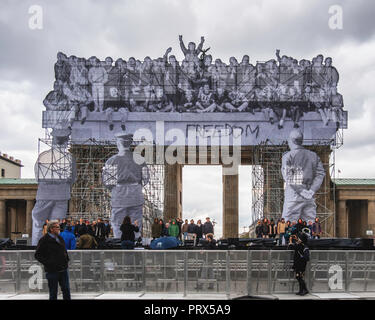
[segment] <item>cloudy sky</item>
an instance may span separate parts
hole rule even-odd
[[[185,41],[199,42],[200,36],[205,35],[207,46],[214,57],[227,61],[231,55],[239,58],[248,53],[252,62],[268,60],[275,57],[275,49],[279,48],[282,53],[299,59],[306,58],[310,59],[320,53],[333,58],[333,62],[340,74],[339,91],[344,97],[345,108],[349,113],[349,127],[344,133],[344,145],[336,151],[336,170],[341,169],[340,177],[375,177],[375,131],[374,127],[375,119],[375,24],[374,20],[375,2],[371,0],[300,0],[230,0],[159,0],[115,1],[81,0],[42,1],[0,0],[0,151],[22,160],[24,167],[22,173],[23,178],[33,177],[32,167],[37,157],[38,137],[44,136],[41,128],[42,100],[51,89],[54,79],[53,67],[58,51],[87,58],[94,55],[102,59],[107,56],[127,58],[132,56],[142,59],[146,56],[160,57],[170,45],[179,61],[183,54],[179,51],[178,35],[183,34]],[[221,231],[221,168],[199,168],[189,167],[184,170],[184,217],[205,217],[208,213],[218,221],[217,232]],[[240,227],[248,224],[250,216],[248,209],[249,168],[244,168],[241,175],[241,194]],[[333,14],[329,10],[332,5],[339,5],[343,13],[342,29],[330,29],[329,20]],[[43,11],[42,29],[30,29],[30,19],[33,15],[29,9],[34,5],[39,5]]]

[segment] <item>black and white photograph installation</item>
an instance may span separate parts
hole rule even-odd
[[[208,112],[260,112],[271,123],[276,125],[279,129],[283,128],[286,117],[294,122],[294,127],[298,128],[300,120],[306,112],[317,112],[321,117],[321,121],[325,126],[332,121],[338,128],[343,121],[343,97],[337,90],[339,75],[332,63],[332,58],[318,55],[311,60],[304,59],[298,60],[290,56],[280,54],[280,50],[276,50],[275,59],[253,64],[248,55],[244,55],[239,62],[236,57],[231,57],[228,64],[208,53],[203,47],[206,39],[202,36],[199,46],[190,41],[186,48],[181,34],[179,40],[185,59],[179,63],[174,55],[169,55],[173,48],[168,48],[163,57],[153,59],[146,57],[141,60],[131,57],[127,61],[121,58],[114,60],[110,56],[101,61],[94,56],[87,59],[82,57],[68,56],[60,51],[56,56],[54,89],[45,97],[44,104],[47,111],[72,111],[73,117],[79,115],[83,125],[89,112],[121,113],[126,121],[127,112],[191,112],[195,113]],[[109,119],[110,130],[114,130]]]
[[[141,236],[143,216],[142,213],[144,201],[144,197],[142,189],[149,181],[149,174],[148,169],[145,163],[139,164],[141,161],[136,159],[137,155],[130,150],[133,140],[132,135],[119,133],[115,135],[118,153],[107,160],[103,169],[103,183],[111,192],[111,203],[112,207],[111,218],[111,222],[114,238],[121,238],[121,234],[120,227],[126,216],[130,217],[132,222],[137,221],[139,230],[136,235],[136,239]]]
[[[61,220],[66,218],[68,211],[68,203],[71,196],[71,189],[76,179],[76,163],[74,158],[69,152],[67,148],[70,133],[69,129],[59,126],[52,130],[52,148],[41,153],[38,158],[34,168],[35,172],[35,177],[38,182],[38,188],[35,205],[32,212],[32,245],[36,246],[40,238],[42,237],[43,227],[47,220]]]
[[[315,193],[319,190],[325,176],[325,171],[322,163],[318,155],[314,152],[303,148],[303,133],[298,129],[293,129],[290,134],[288,143],[290,150],[282,156],[282,172],[285,183],[284,202],[282,217],[287,221],[296,222],[300,219],[307,222],[314,222],[316,217],[316,206],[314,198]]]

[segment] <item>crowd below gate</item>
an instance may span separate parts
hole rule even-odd
[[[296,235],[302,232],[306,234],[309,238],[316,239],[320,239],[322,235],[322,227],[318,217],[313,221],[303,221],[302,219],[298,219],[298,221],[287,221],[283,218],[280,219],[275,223],[274,219],[269,219],[265,218],[262,220],[258,220],[256,225],[255,232],[257,238],[271,238],[278,239],[278,244],[283,245],[287,244],[294,243],[296,239]]]
[[[63,239],[68,250],[81,249],[94,249],[99,247],[104,244],[106,240],[113,237],[113,231],[109,220],[104,220],[100,218],[91,222],[82,218],[76,221],[68,219],[57,220],[60,227],[60,234]],[[214,228],[215,222],[211,222],[211,220],[208,216],[203,224],[199,219],[196,224],[192,218],[190,221],[187,218],[184,223],[181,218],[165,220],[156,217],[151,227],[151,234],[152,240],[165,237],[174,237],[183,243],[187,240],[192,240],[196,246],[200,240],[214,237]],[[124,249],[130,249],[134,248],[134,243],[140,239],[134,239],[134,233],[138,232],[138,226],[137,222],[125,221],[125,218],[121,228],[122,234],[121,242]],[[43,229],[43,237],[47,232],[47,227],[49,220],[46,220]]]

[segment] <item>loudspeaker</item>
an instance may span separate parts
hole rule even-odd
[[[109,238],[105,240],[107,241],[101,243],[98,249],[122,249],[121,246],[121,239],[119,238]]]
[[[233,246],[238,247],[240,245],[239,238],[228,238],[228,244],[229,246]]]
[[[241,247],[245,247],[249,249],[254,248],[261,248],[265,247],[267,248],[274,247],[277,243],[277,239],[271,238],[242,238],[244,239],[240,239],[239,242]]]
[[[0,249],[6,249],[11,247],[15,245],[14,244],[13,241],[9,238],[3,238],[1,239],[0,240]]]
[[[308,239],[308,245],[310,249],[341,249],[362,250],[370,250],[374,249],[373,239],[355,238],[325,238],[321,239]]]
[[[185,248],[190,248],[194,247],[194,240],[186,240],[182,243],[184,243],[182,247]]]

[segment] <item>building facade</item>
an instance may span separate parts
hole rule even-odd
[[[375,233],[375,179],[353,179],[335,179],[336,219],[336,237],[347,238],[372,238]]]
[[[13,178],[21,178],[21,169],[23,166],[20,160],[13,157],[6,154],[1,154],[0,152],[0,179]]]
[[[14,240],[22,237],[22,234],[28,234],[31,238],[32,228],[32,217],[31,213],[35,203],[37,188],[37,183],[35,179],[18,179],[4,178],[0,180],[0,238],[10,238]]]

